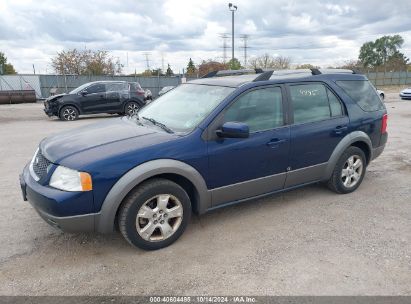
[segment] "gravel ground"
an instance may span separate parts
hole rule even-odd
[[[313,185],[286,193],[218,210],[201,217],[194,217],[185,234],[173,245],[163,250],[148,252],[132,248],[118,235],[70,234],[59,232],[42,221],[30,205],[22,200],[17,176],[33,155],[39,141],[44,137],[59,131],[81,126],[111,117],[106,115],[91,118],[87,117],[74,122],[64,122],[47,118],[42,112],[40,104],[13,105],[0,105],[0,295],[11,295],[214,295],[411,295],[411,101],[400,101],[397,94],[388,93],[386,98],[389,115],[389,142],[383,154],[370,165],[362,185],[356,192],[346,195],[334,194],[321,185]]]

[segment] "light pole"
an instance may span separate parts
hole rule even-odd
[[[232,4],[233,3],[229,3],[228,5],[230,12],[231,10],[232,16],[232,64],[234,61],[234,14],[237,9],[237,6]]]

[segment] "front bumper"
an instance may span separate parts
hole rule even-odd
[[[91,192],[68,192],[62,191],[46,186],[41,185],[34,180],[31,176],[27,165],[20,176],[20,184],[24,200],[29,202],[43,219],[49,224],[64,231],[71,232],[88,232],[95,231],[95,225],[100,214],[94,213],[79,214],[63,216],[62,213],[72,213],[70,209],[70,205],[89,204],[91,209],[93,196]]]
[[[51,104],[47,101],[45,101],[44,104],[44,109],[43,109],[46,115],[50,116],[49,117],[53,116],[57,116],[58,114],[57,108],[56,106]]]
[[[411,99],[411,95],[409,94],[404,94],[400,93],[399,96],[403,99]]]

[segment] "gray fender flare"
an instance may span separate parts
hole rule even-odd
[[[328,163],[322,180],[327,180],[330,178],[339,159],[346,149],[352,144],[359,141],[366,143],[371,153],[370,158],[372,160],[372,143],[369,137],[365,132],[361,131],[355,131],[346,135],[338,144],[329,158]]]
[[[180,161],[169,159],[159,159],[146,162],[132,169],[122,176],[111,189],[105,199],[98,217],[95,223],[95,230],[102,233],[109,233],[114,231],[114,222],[117,211],[121,203],[128,193],[136,186],[147,179],[160,174],[176,174],[182,176],[191,181],[197,191],[199,198],[199,211],[202,213],[211,206],[211,196],[207,188],[205,181],[199,172],[188,164]]]

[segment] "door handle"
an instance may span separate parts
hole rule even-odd
[[[279,146],[278,145],[287,141],[287,139],[284,139],[274,138],[272,139],[268,142],[265,144],[269,147],[275,148]]]
[[[341,134],[347,130],[349,128],[346,126],[338,126],[334,129],[334,133],[337,134]]]

